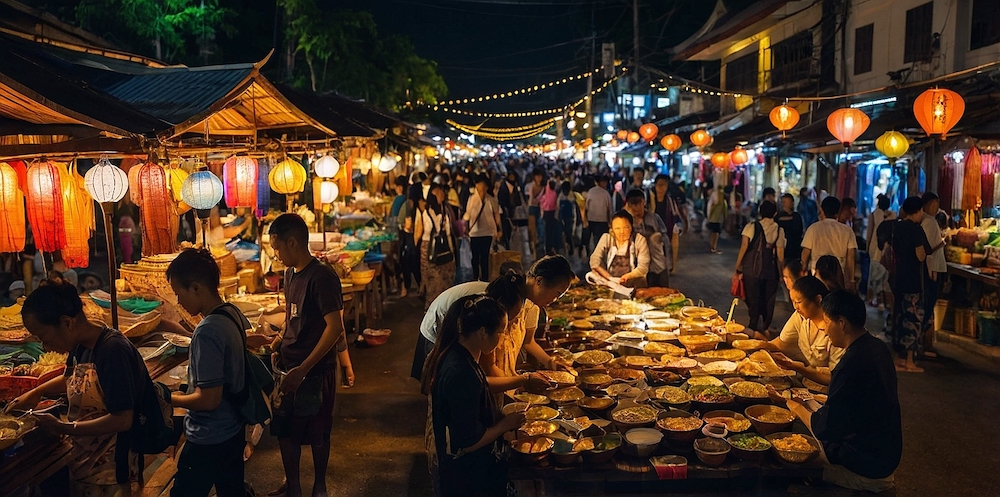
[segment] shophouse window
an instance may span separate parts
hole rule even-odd
[[[930,56],[933,27],[933,2],[927,3],[906,11],[906,19],[904,49],[904,63],[929,60]]]
[[[755,52],[747,55],[727,62],[725,70],[726,72],[726,91],[755,93],[758,88],[757,84],[758,66],[758,53]]]
[[[810,77],[813,51],[813,36],[811,31],[804,31],[773,45],[771,49],[771,86],[778,87],[805,80]]]
[[[874,23],[857,28],[855,32],[854,69],[854,75],[866,73],[872,71]]]
[[[1000,1],[994,0],[973,0],[972,17],[970,44],[970,50],[981,48],[1000,42]]]

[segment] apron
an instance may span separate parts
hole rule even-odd
[[[620,277],[630,272],[633,268],[630,256],[632,249],[631,239],[624,254],[616,255],[613,258],[610,262],[608,270],[612,277]],[[615,243],[613,239],[611,243]]]

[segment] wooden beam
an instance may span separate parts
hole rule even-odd
[[[145,153],[139,140],[131,138],[120,139],[101,137],[93,137],[42,145],[14,145],[0,146],[0,160],[11,159],[27,159],[45,156],[68,155],[91,155],[98,156],[102,154],[140,154]]]

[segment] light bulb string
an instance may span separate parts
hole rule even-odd
[[[551,88],[574,81],[582,80],[604,69],[604,65],[598,68],[576,75],[551,81],[540,85],[534,85],[510,91],[495,93],[491,95],[485,95],[469,98],[455,99],[451,99],[447,101],[442,101],[441,104],[450,105],[458,105],[510,98],[510,97],[530,94],[539,91]]]

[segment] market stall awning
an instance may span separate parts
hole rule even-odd
[[[746,37],[770,25],[776,23],[779,19],[774,19],[767,24],[759,24],[789,2],[789,0],[758,0],[744,10],[726,11],[724,4],[719,0],[713,15],[701,30],[689,39],[674,48],[674,61],[718,59],[716,52],[722,47],[728,47],[728,41],[733,37]],[[711,52],[706,56],[701,58],[697,55],[705,51]]]
[[[378,135],[375,131],[354,121],[338,112],[329,105],[331,100],[309,92],[294,89],[288,86],[278,84],[277,88],[291,102],[298,107],[303,109],[323,124],[332,129],[341,137],[372,137]]]

